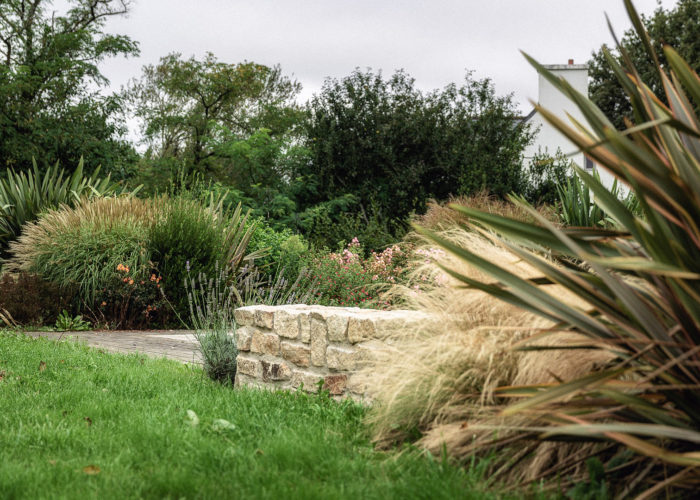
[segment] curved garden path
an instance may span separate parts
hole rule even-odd
[[[191,330],[165,330],[163,331],[96,331],[74,332],[28,332],[27,335],[37,338],[42,337],[53,340],[70,341],[81,341],[92,347],[103,349],[106,351],[124,353],[139,353],[154,357],[164,357],[186,363],[201,363],[201,354],[198,349],[198,344]]]

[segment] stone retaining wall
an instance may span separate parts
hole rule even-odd
[[[281,306],[249,306],[235,310],[238,349],[236,385],[247,385],[277,389],[297,389],[301,387],[308,392],[316,392],[320,386],[334,396],[359,399],[369,397],[366,390],[354,375],[359,368],[372,359],[372,353],[390,332],[410,327],[425,319],[425,314],[413,311],[383,311],[354,308],[296,305]]]

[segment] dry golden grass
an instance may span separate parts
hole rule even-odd
[[[501,198],[489,194],[485,190],[469,196],[451,196],[447,202],[443,203],[432,201],[428,203],[428,209],[424,215],[416,217],[415,222],[422,226],[432,230],[443,230],[452,228],[467,223],[466,218],[457,211],[450,209],[448,205],[453,204],[464,206],[482,211],[532,223],[536,222],[534,217],[521,207]],[[558,224],[558,216],[552,207],[544,205],[537,207],[537,211],[551,222]]]
[[[547,383],[557,380],[571,380],[586,373],[595,365],[606,361],[608,356],[598,350],[557,350],[526,352],[514,350],[514,345],[553,326],[550,322],[481,292],[467,289],[440,269],[438,263],[474,279],[489,281],[487,277],[461,260],[436,250],[431,243],[423,240],[417,247],[418,253],[408,285],[394,288],[391,293],[405,307],[429,313],[435,319],[416,331],[392,333],[372,364],[359,374],[368,385],[376,403],[368,416],[377,443],[382,446],[403,438],[416,428],[425,434],[419,445],[439,455],[444,446],[450,454],[459,457],[475,452],[475,444],[492,440],[493,432],[479,427],[497,427],[505,422],[497,414],[506,403],[493,390],[501,386]],[[478,233],[452,227],[439,233],[461,247],[483,256],[521,277],[536,277],[538,271]],[[518,471],[519,479],[535,477],[553,462],[568,455],[581,452],[581,447],[554,446],[534,444],[528,459]],[[586,339],[574,334],[559,334],[538,339],[537,345],[557,345],[579,343]],[[573,295],[560,287],[551,287],[549,291],[573,305],[582,306]],[[519,421],[512,419],[506,423],[517,426]]]

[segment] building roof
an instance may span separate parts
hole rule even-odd
[[[553,65],[543,65],[544,68],[550,70],[588,70],[588,64],[555,64]]]

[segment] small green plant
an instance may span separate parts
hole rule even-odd
[[[216,263],[214,276],[209,278],[203,273],[199,273],[196,279],[191,275],[188,261],[187,266],[188,277],[185,281],[185,286],[190,312],[190,317],[203,359],[205,373],[214,380],[229,383],[234,383],[237,365],[236,360],[238,353],[235,321],[233,315],[236,304],[235,288],[229,282],[230,269],[226,267],[221,268]]]
[[[59,315],[56,321],[55,326],[56,330],[61,331],[85,331],[90,329],[90,324],[83,319],[82,315],[71,316],[69,312],[64,309]]]

